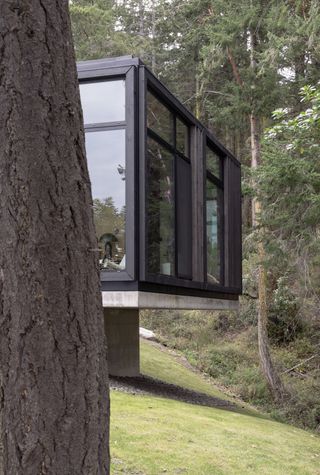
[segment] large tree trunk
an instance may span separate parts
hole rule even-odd
[[[85,157],[83,128],[69,18],[67,0],[8,0],[0,2],[0,258],[0,302],[1,412],[4,472],[9,475],[64,474],[109,474],[108,435],[108,417],[109,407],[103,323],[90,185]]]

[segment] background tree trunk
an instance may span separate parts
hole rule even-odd
[[[156,5],[155,0],[152,0],[151,5],[152,10],[151,17],[151,30],[152,44],[151,65],[151,69],[153,73],[156,73],[156,33],[157,35],[156,26]]]
[[[274,368],[270,354],[268,332],[268,315],[267,292],[267,274],[264,262],[265,260],[265,251],[263,242],[261,240],[258,244],[259,267],[258,272],[258,341],[260,361],[260,365],[269,387],[275,399],[282,400],[284,393],[284,389],[280,378]],[[252,110],[250,116],[251,148],[251,168],[254,169],[258,167],[261,161],[261,149],[260,145],[261,129],[259,118],[255,115],[254,98],[252,101]],[[255,53],[257,45],[256,33],[251,30],[249,32],[250,64],[252,71],[256,72],[256,66]],[[253,227],[257,226],[261,209],[261,203],[254,197],[252,205],[252,221]]]
[[[258,343],[261,369],[271,391],[275,399],[282,400],[284,393],[284,389],[280,378],[274,368],[270,354],[268,332],[268,315],[267,292],[267,273],[264,262],[266,256],[263,242],[261,240],[258,244],[259,267],[258,270]],[[259,121],[252,111],[250,118],[251,142],[251,168],[254,169],[258,167],[261,161],[260,140],[260,130]],[[261,209],[261,203],[254,197],[252,204],[252,221],[253,227],[257,226]],[[253,34],[250,34],[251,44],[251,48],[254,48],[254,41]],[[252,58],[250,67],[254,67],[254,62]]]
[[[70,26],[67,0],[8,0],[0,3],[0,240],[0,306],[1,408],[4,473],[13,475],[58,474],[109,474],[108,435],[108,417],[109,407],[103,323],[90,184],[85,157],[83,128]]]

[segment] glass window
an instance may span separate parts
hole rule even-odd
[[[207,170],[208,170],[214,175],[219,178],[221,178],[221,159],[212,149],[207,146],[206,149],[206,164]]]
[[[92,187],[92,191],[94,211],[94,218],[100,251],[100,268],[109,271],[119,271],[125,269],[125,222],[126,218],[125,213],[125,129],[119,130],[108,130],[86,133],[86,148],[89,173]]]
[[[173,145],[173,117],[171,113],[167,107],[162,103],[148,90],[147,97],[147,126],[155,132],[162,138],[169,143]]]
[[[101,123],[125,121],[125,80],[111,80],[86,83],[80,83],[80,89],[81,101],[85,124]]]
[[[155,141],[148,137],[148,180],[147,203],[147,226],[148,248],[147,254],[148,258],[148,272],[166,275],[175,275],[175,218],[174,185],[173,181],[174,171],[174,156]]]
[[[191,165],[189,161],[177,155],[176,158],[176,211],[177,233],[176,242],[177,240],[177,273],[179,277],[190,279],[192,278],[192,207],[191,184]]]
[[[189,157],[189,129],[177,116],[176,121],[176,146],[177,150],[183,154],[184,156]]]
[[[220,205],[221,201],[219,196],[221,192],[217,186],[207,179],[206,184],[206,224],[207,246],[207,282],[214,284],[220,284],[220,249],[221,245],[220,240],[220,213],[221,215]]]

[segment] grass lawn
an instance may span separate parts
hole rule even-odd
[[[118,392],[111,392],[111,438],[112,474],[137,474],[156,475],[164,473],[170,474],[211,475],[261,475],[320,475],[320,438],[308,432],[283,424],[253,415],[193,405],[157,397],[125,394]],[[217,397],[222,396],[197,374],[190,371],[182,365],[173,357],[142,341],[141,356],[141,367],[143,372],[157,378],[193,389],[197,389]]]
[[[140,355],[141,359],[140,366],[142,374],[147,375],[165,382],[177,385],[188,389],[197,391],[215,397],[237,403],[237,400],[231,396],[226,394],[216,386],[211,383],[198,372],[188,369],[174,354],[170,354],[170,350],[164,351],[142,339],[140,341]],[[237,412],[245,413],[262,417],[267,417],[241,400],[241,405],[238,405]]]
[[[140,339],[140,343],[141,373],[161,380],[165,382],[170,383],[203,393],[226,400],[229,399],[222,391],[208,383],[201,375],[189,369],[185,366],[176,358],[168,352],[162,351],[153,345],[144,340]]]

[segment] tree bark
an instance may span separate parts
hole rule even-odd
[[[233,75],[238,85],[241,87],[244,85],[238,69],[237,65],[235,61],[232,53],[230,48],[228,46],[227,49],[227,53],[228,59],[231,65],[233,73]]]
[[[151,5],[152,10],[151,19],[151,27],[152,45],[152,49],[151,68],[153,73],[155,74],[156,72],[156,21],[156,7],[155,0],[152,0]]]
[[[265,251],[263,243],[259,241],[258,246],[258,254],[260,262],[258,272],[258,341],[260,364],[263,374],[267,382],[271,392],[274,398],[281,401],[283,398],[285,393],[283,385],[279,375],[275,370],[271,359],[268,332],[268,315],[267,292],[267,272],[263,262],[265,259]],[[256,213],[259,213],[259,202],[255,202]]]
[[[108,433],[109,405],[106,360],[99,276],[93,220],[91,190],[85,156],[83,127],[67,0],[7,0],[0,3],[0,275],[0,316],[1,412],[4,473],[13,475],[58,474],[109,474]]]
[[[268,332],[267,326],[268,322],[267,283],[267,274],[264,262],[265,260],[265,251],[263,242],[260,240],[258,244],[259,267],[258,272],[258,341],[261,370],[275,399],[282,400],[284,393],[283,385],[280,378],[274,368],[270,354]],[[254,106],[254,101],[252,101],[252,110],[250,116],[251,146],[251,168],[256,169],[259,165],[261,161],[261,149],[260,145],[261,129],[258,117],[255,115]],[[254,228],[259,224],[259,216],[261,212],[261,205],[257,198],[253,198],[252,207],[252,222]],[[249,36],[251,67],[255,71],[256,65],[254,56],[256,41],[255,34],[250,31]]]

